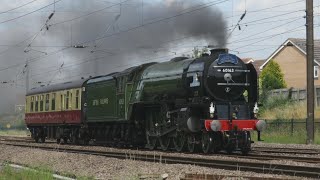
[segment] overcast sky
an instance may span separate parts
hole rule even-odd
[[[209,44],[228,47],[232,53],[242,58],[251,57],[255,59],[265,59],[288,38],[305,38],[305,0],[203,0],[199,1],[189,0],[69,0],[1,0],[0,13],[0,82],[1,93],[0,100],[0,113],[9,111],[14,109],[14,104],[21,104],[25,93],[26,61],[30,61],[28,65],[30,78],[29,84],[30,88],[50,84],[91,76],[119,71],[132,66],[147,62],[168,60],[172,57],[190,53],[195,46],[201,48]],[[320,23],[319,12],[320,1],[314,1],[314,14],[315,38],[319,38],[319,27]],[[72,48],[76,45],[82,45],[86,48]],[[49,21],[48,18],[54,10],[55,13]],[[238,21],[245,11],[246,13],[243,19]]]

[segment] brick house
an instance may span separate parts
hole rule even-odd
[[[270,60],[273,60],[279,64],[281,69],[284,74],[284,78],[286,82],[288,88],[292,87],[297,88],[306,88],[306,39],[289,38],[274,52],[270,55],[264,63],[259,67],[261,71],[267,65]],[[320,85],[319,73],[320,57],[320,40],[314,40],[314,57],[315,55],[314,64],[314,81],[315,85]]]
[[[258,75],[259,76],[261,72],[260,67],[265,61],[266,60],[255,60],[252,58],[242,58],[242,60],[245,64],[252,63],[256,70]]]

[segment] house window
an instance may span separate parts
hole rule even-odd
[[[319,76],[319,66],[314,66],[314,78],[318,78]]]

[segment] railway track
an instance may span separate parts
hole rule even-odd
[[[163,163],[172,164],[189,164],[206,167],[221,169],[247,171],[255,172],[259,173],[278,174],[293,176],[305,177],[314,178],[320,178],[320,168],[318,167],[287,165],[271,163],[268,163],[264,161],[259,162],[241,161],[237,159],[227,160],[221,160],[203,157],[200,158],[196,157],[185,157],[169,155],[153,154],[126,152],[112,152],[108,151],[100,152],[102,151],[84,150],[74,149],[61,146],[57,147],[42,146],[38,146],[23,144],[13,144],[1,142],[1,144],[9,145],[13,146],[29,148],[35,148],[48,151],[62,151],[66,153],[74,153],[91,155],[122,159],[130,159],[143,161]]]
[[[244,159],[251,159],[264,161],[265,160],[289,160],[297,162],[312,163],[319,163],[320,165],[320,156],[319,158],[315,157],[303,157],[299,156],[281,155],[280,156],[279,153],[292,154],[293,153],[298,154],[296,153],[303,154],[312,155],[317,154],[318,149],[303,149],[283,148],[268,148],[258,147],[259,150],[255,150],[248,155],[247,156],[243,156],[236,153],[230,155],[225,153],[221,153],[223,156],[228,157]],[[9,142],[25,142],[39,145],[40,144],[34,142],[32,139],[26,138],[20,138],[20,137],[16,139],[10,139],[12,138],[6,139],[0,138],[0,142],[2,140]],[[47,142],[46,143],[56,144],[55,143],[57,142],[51,141]],[[210,154],[201,154],[205,156],[210,156]],[[279,154],[270,154],[271,153],[278,153]],[[304,151],[308,151],[305,154]],[[143,151],[142,148],[141,151]],[[288,152],[290,153],[285,153]]]
[[[279,147],[263,147],[255,146],[252,148],[252,152],[274,153],[296,154],[315,155],[320,155],[320,149],[305,148],[301,148],[297,149],[298,148],[285,147],[287,148]],[[33,142],[35,143],[33,139],[30,138],[32,137],[24,137],[6,136],[0,136],[0,140],[2,141],[6,141],[25,142]],[[46,143],[56,143],[56,141],[54,141],[46,140]],[[99,146],[98,144],[97,146]]]
[[[251,159],[264,161],[279,160],[289,160],[297,162],[301,162],[314,164],[314,163],[318,164],[319,163],[320,165],[320,158],[310,157],[293,156],[283,155],[264,154],[250,153],[246,156],[244,156],[235,154],[231,155],[225,154],[225,156],[230,157],[246,159]]]
[[[278,153],[295,154],[301,154],[312,155],[316,155],[320,154],[320,149],[300,148],[299,149],[291,148],[284,148],[266,147],[253,147],[253,151],[259,152],[272,153]]]
[[[238,179],[255,180],[283,180],[283,178],[269,177],[257,177],[238,175],[237,176],[231,175],[222,175],[204,174],[186,174],[185,177],[179,179],[182,180],[195,180],[193,179],[200,180],[209,180],[226,179]]]

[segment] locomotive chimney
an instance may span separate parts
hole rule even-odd
[[[228,53],[228,49],[226,48],[214,48],[214,46],[210,46],[209,44],[208,48],[212,49],[209,51],[211,52],[210,56],[211,56],[215,59],[219,57],[219,55],[224,53]]]
[[[210,53],[211,57],[213,55],[218,55],[224,53],[228,53],[228,49],[226,48],[215,48],[210,50],[211,54]]]

